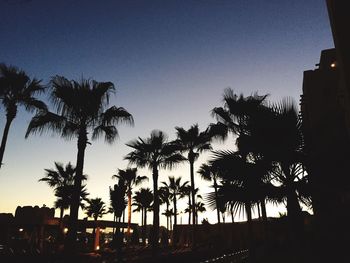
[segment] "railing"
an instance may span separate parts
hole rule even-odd
[[[234,253],[225,254],[221,256],[203,261],[199,262],[202,263],[209,263],[213,262],[218,263],[238,263],[247,258],[248,258],[248,250],[240,250],[242,251],[232,252]]]

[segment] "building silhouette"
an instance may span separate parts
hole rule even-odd
[[[303,93],[301,97],[301,111],[303,122],[306,158],[306,166],[310,181],[315,221],[314,230],[315,262],[341,262],[346,256],[347,247],[350,242],[350,160],[350,42],[349,36],[350,10],[346,1],[338,0],[326,0],[330,22],[332,30],[335,48],[321,51],[320,61],[315,69],[305,71],[303,81]]]

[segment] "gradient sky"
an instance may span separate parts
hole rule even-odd
[[[325,2],[321,0],[196,0],[159,1],[145,0],[114,1],[70,0],[51,1],[41,0],[0,0],[0,62],[15,65],[47,83],[52,75],[62,75],[70,79],[92,78],[98,81],[111,81],[117,86],[117,93],[110,103],[124,107],[134,115],[135,127],[119,127],[120,138],[114,145],[107,145],[101,140],[87,147],[84,172],[89,175],[88,188],[91,197],[101,197],[108,203],[108,187],[115,183],[111,178],[118,168],[125,169],[128,163],[122,159],[130,150],[125,143],[139,136],[147,137],[153,129],[160,129],[166,132],[171,140],[175,138],[175,125],[187,128],[197,122],[202,130],[213,120],[210,115],[211,108],[222,105],[222,95],[225,88],[230,87],[238,93],[250,94],[257,91],[261,94],[270,94],[270,100],[277,101],[286,96],[293,97],[298,104],[302,86],[303,71],[314,68],[319,59],[320,50],[334,47]],[[53,205],[54,198],[52,190],[43,183],[38,183],[38,179],[44,176],[44,168],[54,168],[54,161],[66,163],[70,161],[75,165],[76,155],[76,141],[66,141],[55,135],[32,136],[25,140],[24,135],[31,116],[21,110],[12,125],[0,175],[0,212],[14,213],[17,205]],[[189,166],[184,164],[174,171],[160,171],[160,181],[165,180],[168,175],[182,176],[189,181]],[[197,177],[196,181],[203,195],[212,190]],[[275,216],[281,211],[285,211],[284,207],[268,207],[268,216]],[[211,223],[216,222],[216,213],[208,212],[199,218],[208,217]],[[232,139],[230,143],[215,145],[215,149],[233,148]],[[1,108],[0,128],[2,133],[6,112]],[[196,163],[196,167],[206,160],[207,154]],[[151,175],[148,170],[140,170],[141,175]],[[140,215],[136,215],[133,219],[138,223]],[[181,216],[183,221],[187,223],[187,217]],[[161,223],[166,224],[162,216]]]

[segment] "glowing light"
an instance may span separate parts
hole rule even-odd
[[[23,232],[23,228],[21,228],[20,227],[19,232]]]
[[[100,246],[96,246],[96,250],[99,250],[100,248]]]
[[[68,228],[64,228],[64,233],[66,234],[68,232]]]
[[[336,63],[335,62],[330,65],[333,69],[334,68],[336,67]]]

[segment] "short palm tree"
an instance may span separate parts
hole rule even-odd
[[[118,221],[120,224],[123,211],[125,210],[127,202],[125,199],[126,191],[126,187],[124,183],[122,182],[117,183],[119,184],[115,184],[113,188],[109,187],[110,199],[110,212],[114,214],[114,222]],[[115,235],[114,229],[113,227],[113,232]]]
[[[146,233],[147,219],[147,211],[151,209],[153,200],[154,199],[152,191],[148,188],[141,188],[139,191],[135,192],[134,201],[133,205],[137,207],[141,208],[142,220],[141,219],[142,229],[143,243],[145,244]]]
[[[196,224],[198,224],[198,213],[202,213],[206,211],[206,209],[204,203],[200,201],[198,201],[195,206],[196,216],[197,221]]]
[[[171,200],[169,188],[162,186],[159,188],[159,192],[160,204],[165,204],[166,206],[166,211],[168,211],[170,206],[170,202]],[[169,217],[163,213],[162,214],[166,216],[167,220],[167,230],[171,230],[169,228]]]
[[[42,101],[38,100],[35,96],[40,94],[44,92],[45,88],[41,85],[41,81],[34,78],[30,79],[28,75],[24,71],[17,68],[13,66],[8,66],[4,64],[0,64],[0,99],[2,104],[5,109],[6,113],[6,121],[3,133],[0,149],[0,168],[1,168],[6,145],[10,127],[12,122],[16,118],[18,106],[23,106],[27,111],[31,112],[35,110],[46,110],[46,105]]]
[[[207,164],[202,164],[200,168],[197,172],[201,175],[201,178],[207,181],[213,181],[214,192],[216,197],[216,206],[218,223],[220,224],[220,211],[218,208],[219,206],[217,202],[218,200],[218,192],[217,194],[218,188],[218,182],[217,184],[218,176],[218,170],[214,168],[214,167]]]
[[[153,183],[153,193],[154,197],[153,206],[153,223],[152,240],[153,252],[156,253],[159,245],[159,208],[160,204],[159,200],[158,185],[159,169],[173,168],[177,164],[184,160],[183,156],[179,152],[179,146],[173,143],[167,141],[167,136],[161,131],[156,130],[151,132],[151,136],[145,139],[139,138],[127,144],[125,144],[133,149],[125,158],[130,164],[134,164],[141,168],[146,167],[152,171]]]
[[[95,236],[95,230],[97,223],[97,219],[108,213],[105,204],[102,200],[101,198],[95,198],[91,199],[87,199],[87,200],[88,205],[85,208],[87,217],[91,217],[94,219],[93,236],[94,238]]]
[[[113,175],[112,178],[116,178],[120,181],[125,182],[124,183],[126,187],[126,191],[128,199],[128,227],[127,232],[128,236],[130,236],[131,222],[131,216],[132,212],[131,209],[132,191],[133,187],[139,185],[144,182],[149,180],[146,176],[141,176],[137,175],[137,168],[126,168],[128,169],[124,170],[119,169],[117,175]]]
[[[181,177],[176,178],[172,176],[169,176],[168,178],[169,182],[162,182],[164,188],[168,188],[170,193],[170,198],[171,198],[173,202],[174,212],[174,226],[178,225],[177,224],[177,201],[185,196],[184,194],[184,190],[187,185],[190,182],[186,181],[182,183],[181,181]]]
[[[55,169],[45,169],[45,177],[39,179],[39,182],[43,182],[47,183],[50,187],[54,189],[57,199],[55,202],[55,207],[60,209],[60,221],[62,221],[64,210],[69,208],[70,204],[72,191],[73,189],[75,172],[75,168],[70,162],[65,166],[59,162],[55,162]],[[82,181],[86,180],[88,176],[83,175]],[[86,198],[86,190],[85,192],[82,198]]]
[[[204,151],[211,150],[211,146],[210,142],[211,140],[210,133],[206,131],[202,132],[199,132],[199,128],[197,124],[191,126],[188,130],[180,127],[175,127],[177,134],[177,138],[176,142],[181,148],[183,152],[187,152],[187,161],[189,162],[190,166],[191,189],[192,193],[192,203],[195,203],[195,194],[194,165],[195,162],[198,158],[200,153]],[[193,206],[192,216],[193,224],[196,222],[195,217],[196,214]]]
[[[114,106],[108,108],[110,94],[115,90],[113,83],[109,82],[99,82],[92,80],[87,80],[83,79],[79,82],[73,80],[71,81],[61,76],[55,76],[50,80],[51,96],[51,100],[56,113],[45,111],[41,111],[31,120],[26,133],[26,138],[32,133],[42,133],[46,131],[52,131],[58,133],[63,137],[68,139],[77,138],[77,146],[78,150],[77,159],[75,183],[74,181],[75,190],[71,206],[70,219],[70,227],[67,236],[67,243],[64,249],[75,251],[75,243],[77,231],[79,200],[80,191],[83,172],[85,151],[86,147],[89,144],[88,135],[92,130],[92,139],[98,139],[103,133],[105,136],[105,141],[111,143],[117,138],[118,132],[116,125],[120,123],[133,124],[133,117],[125,109]]]

